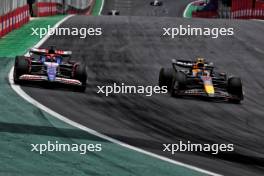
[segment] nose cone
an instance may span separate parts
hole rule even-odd
[[[213,94],[208,94],[208,97],[215,97],[215,96],[214,92]]]
[[[45,62],[45,64],[47,67],[47,72],[48,80],[51,81],[55,81],[56,77],[58,64],[56,63],[49,62]]]
[[[215,91],[213,85],[205,85],[205,91],[209,97],[214,97],[215,93]]]

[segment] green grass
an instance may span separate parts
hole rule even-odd
[[[45,28],[49,25],[53,26],[54,25],[60,20],[66,16],[54,16],[52,17],[46,17],[35,19],[31,21],[30,22],[19,29],[12,32],[0,39],[0,57],[15,57],[13,56],[24,54],[27,50],[29,48],[33,46],[40,40],[39,37],[32,35],[32,29],[30,28],[37,28],[35,27]]]

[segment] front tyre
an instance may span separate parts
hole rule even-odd
[[[13,76],[14,82],[16,84],[20,83],[19,77],[23,75],[23,74],[27,74],[29,71],[29,65],[27,59],[26,61],[26,57],[22,56],[16,56],[15,61]]]
[[[184,90],[187,84],[187,80],[186,75],[182,72],[178,71],[180,72],[177,72],[172,84],[171,91],[171,96],[173,97],[177,97],[179,96],[179,92],[182,90]]]
[[[81,92],[85,92],[86,88],[87,74],[86,69],[86,65],[77,65],[75,69],[75,79],[79,80],[82,84],[82,85],[75,88],[76,91]]]
[[[232,97],[229,101],[233,103],[240,103],[241,100],[243,100],[243,95],[242,82],[240,78],[236,77],[232,77],[228,79],[228,83],[227,88],[228,93],[231,94],[233,98]]]
[[[159,87],[167,86],[167,89],[169,92],[172,84],[173,76],[173,69],[171,68],[162,68],[160,69],[159,78]]]

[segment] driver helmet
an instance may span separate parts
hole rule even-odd
[[[51,55],[47,55],[46,58],[47,60],[52,61],[56,61],[56,58],[54,54],[49,54]]]
[[[204,68],[205,63],[205,59],[204,58],[200,58],[200,57],[196,59],[196,64],[194,64],[198,67],[196,68]]]
[[[55,50],[53,46],[52,45],[48,51],[49,54],[55,54]]]

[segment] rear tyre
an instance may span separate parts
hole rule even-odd
[[[235,103],[240,103],[241,100],[243,100],[243,95],[242,82],[240,78],[236,77],[232,77],[228,79],[228,83],[227,88],[228,93],[232,95],[234,98],[229,100],[230,102]]]
[[[24,74],[27,74],[29,70],[29,65],[27,59],[26,61],[26,57],[22,56],[16,56],[15,60],[14,71],[13,75],[14,83],[17,84],[22,82],[19,79],[20,76]]]
[[[172,84],[173,76],[173,72],[174,72],[172,68],[161,68],[159,75],[159,87],[167,86],[167,89],[169,92]]]
[[[81,92],[85,92],[86,88],[87,74],[86,69],[86,65],[77,65],[76,69],[75,70],[75,79],[79,80],[82,84],[82,85],[75,88],[76,91]]]

